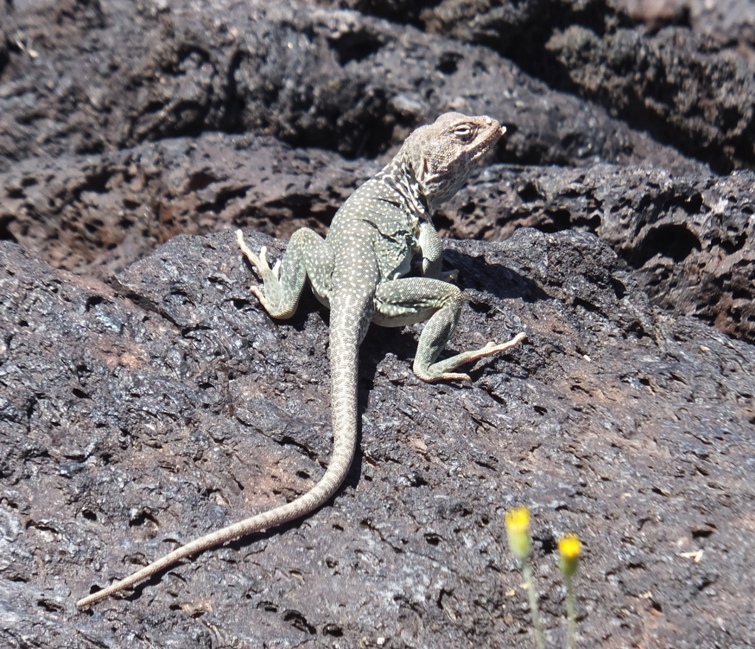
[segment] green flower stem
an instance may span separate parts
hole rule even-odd
[[[529,560],[524,560],[522,563],[522,571],[525,581],[528,594],[529,602],[533,624],[535,632],[535,638],[537,649],[545,649],[545,642],[540,619],[537,599],[537,595],[534,584],[532,569]]]
[[[575,649],[576,645],[576,605],[573,581],[572,577],[564,575],[564,579],[566,590],[567,625],[567,634],[566,649]]]

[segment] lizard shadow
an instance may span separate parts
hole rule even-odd
[[[530,303],[551,298],[534,280],[514,270],[503,263],[485,261],[483,258],[471,255],[454,248],[447,248],[444,252],[444,260],[448,261],[451,267],[459,271],[460,281],[456,283],[462,290],[468,289],[490,294],[501,300],[513,300],[520,299],[526,303]]]

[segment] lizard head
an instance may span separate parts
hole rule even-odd
[[[408,137],[398,154],[410,168],[419,186],[420,191],[425,197],[431,212],[442,203],[448,200],[462,187],[472,171],[476,162],[491,149],[506,130],[495,120],[486,116],[466,116],[460,113],[450,112],[442,115],[433,123],[419,128]]]

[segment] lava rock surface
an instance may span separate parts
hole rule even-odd
[[[534,646],[526,590],[506,542],[505,510],[526,504],[533,514],[533,561],[546,637],[552,647],[565,644],[564,592],[557,565],[557,539],[575,531],[585,547],[576,579],[580,647],[747,648],[755,642],[752,505],[755,500],[755,395],[753,24],[750,2],[596,0],[295,2],[38,0],[0,3],[0,645],[11,647],[369,647],[404,648]],[[420,327],[370,330],[361,350],[359,452],[344,486],[329,505],[303,520],[211,550],[84,612],[74,602],[197,536],[298,496],[321,477],[331,452],[327,311],[308,295],[291,321],[273,323],[247,289],[258,281],[237,248],[233,229],[244,228],[249,244],[279,259],[293,230],[306,225],[322,233],[350,192],[379,169],[414,128],[447,110],[491,114],[509,129],[480,172],[436,217],[446,241],[446,258],[467,298],[451,351],[472,348],[526,331],[526,343],[471,367],[471,384],[424,384],[410,371]]]

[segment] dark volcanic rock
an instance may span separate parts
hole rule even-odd
[[[687,26],[694,31],[748,56],[755,56],[755,3],[736,0],[656,0],[613,0],[614,4],[621,7],[635,19],[641,21],[651,30],[656,30],[669,25]]]
[[[632,115],[637,126],[650,129],[663,141],[674,143],[682,150],[701,159],[710,160],[714,169],[729,170],[732,164],[752,165],[755,161],[755,80],[750,66],[738,59],[707,52],[704,43],[685,30],[667,28],[651,38],[644,38],[634,30],[621,29],[612,34],[599,35],[586,28],[576,25],[554,34],[546,46],[582,94],[610,106],[620,115]]]
[[[260,137],[214,133],[191,139],[171,139],[95,156],[62,156],[53,160],[26,159],[1,176],[5,199],[0,204],[0,234],[33,250],[55,266],[103,278],[149,252],[178,233],[208,232],[229,224],[247,224],[274,235],[287,238],[296,228],[305,225],[322,228],[353,189],[379,167],[346,161],[324,150],[294,150],[269,136]]]
[[[549,233],[570,228],[595,233],[608,243],[626,261],[656,304],[666,309],[703,318],[730,334],[755,343],[755,173],[743,170],[722,178],[705,174],[677,178],[662,169],[596,165],[587,170],[552,167],[517,167],[497,166],[486,169],[475,186],[464,189],[437,219],[455,237],[499,239],[510,237],[517,227],[532,226]]]
[[[262,646],[275,638],[279,646],[511,646],[529,627],[519,575],[505,545],[504,508],[528,502],[535,516],[535,558],[548,636],[561,645],[563,606],[553,556],[554,535],[576,529],[587,551],[578,580],[584,646],[622,646],[647,633],[646,616],[653,616],[652,646],[744,645],[743,627],[750,623],[741,604],[755,594],[738,576],[748,570],[752,548],[745,522],[752,495],[754,350],[686,317],[672,320],[653,311],[641,290],[610,249],[592,235],[566,232],[548,235],[523,228],[505,243],[454,243],[447,257],[461,272],[469,303],[453,347],[466,348],[525,329],[530,341],[503,357],[478,365],[471,386],[423,384],[409,370],[417,338],[391,330],[373,330],[363,346],[361,457],[334,503],[303,522],[213,551],[138,588],[132,597],[101,603],[89,614],[76,612],[73,600],[192,537],[299,494],[316,480],[328,459],[327,324],[310,299],[290,324],[273,324],[248,296],[249,273],[229,233],[206,238],[178,237],[119,276],[115,289],[55,273],[11,244],[2,244],[3,337],[0,380],[3,474],[5,642],[25,636],[27,646],[79,647],[76,638],[123,645],[128,634],[161,645],[180,637],[187,648],[219,644]],[[275,243],[252,234],[251,245],[271,244]]]
[[[4,92],[0,93],[0,152],[7,162],[42,153],[87,153],[132,146],[140,142],[216,130],[231,132],[249,129],[273,134],[296,146],[316,146],[335,150],[347,156],[376,155],[391,141],[400,142],[415,125],[449,109],[500,115],[511,131],[499,154],[504,160],[529,163],[586,164],[597,159],[619,163],[646,157],[666,166],[693,167],[676,153],[611,118],[603,109],[586,104],[565,93],[552,91],[496,53],[355,14],[302,7],[272,7],[265,3],[206,2],[193,9],[114,3],[100,21],[75,23],[75,36],[63,28],[41,34],[38,23],[50,19],[47,12],[66,25],[58,7],[24,12],[17,17],[20,31],[35,45],[35,59],[23,51],[12,58],[4,74]]]
[[[419,16],[429,30],[449,35],[461,41],[484,44],[508,57],[530,73],[561,89],[575,91],[599,103],[637,128],[650,131],[658,141],[666,142],[722,171],[755,163],[755,81],[752,60],[720,50],[724,43],[702,38],[686,29],[665,29],[654,35],[631,27],[629,16],[600,0],[526,0],[514,3],[479,2],[471,3],[464,0],[445,0],[422,11]],[[356,2],[362,6],[369,10],[371,3]],[[738,15],[751,16],[746,8]]]
[[[564,597],[554,556],[558,536],[574,530],[585,543],[578,583],[579,647],[744,648],[753,645],[752,521],[755,410],[753,172],[716,173],[753,164],[751,2],[647,2],[580,0],[271,3],[260,0],[114,0],[4,1],[0,9],[0,647],[330,647],[443,648],[532,646],[531,623],[520,573],[505,544],[504,510],[523,503],[534,511],[534,563],[549,646],[564,645]],[[292,231],[304,225],[323,232],[346,197],[385,162],[412,128],[449,109],[492,114],[509,128],[484,170],[437,217],[443,234],[486,241],[448,242],[446,255],[468,297],[452,349],[470,348],[526,330],[529,340],[504,356],[473,366],[471,385],[427,385],[410,372],[418,331],[371,329],[361,351],[362,439],[349,479],[330,505],[302,521],[206,553],[84,613],[74,609],[74,600],[203,533],[297,496],[320,477],[331,453],[327,313],[309,297],[289,323],[271,323],[247,289],[255,281],[229,230],[244,226],[253,247],[267,245],[278,256]]]

